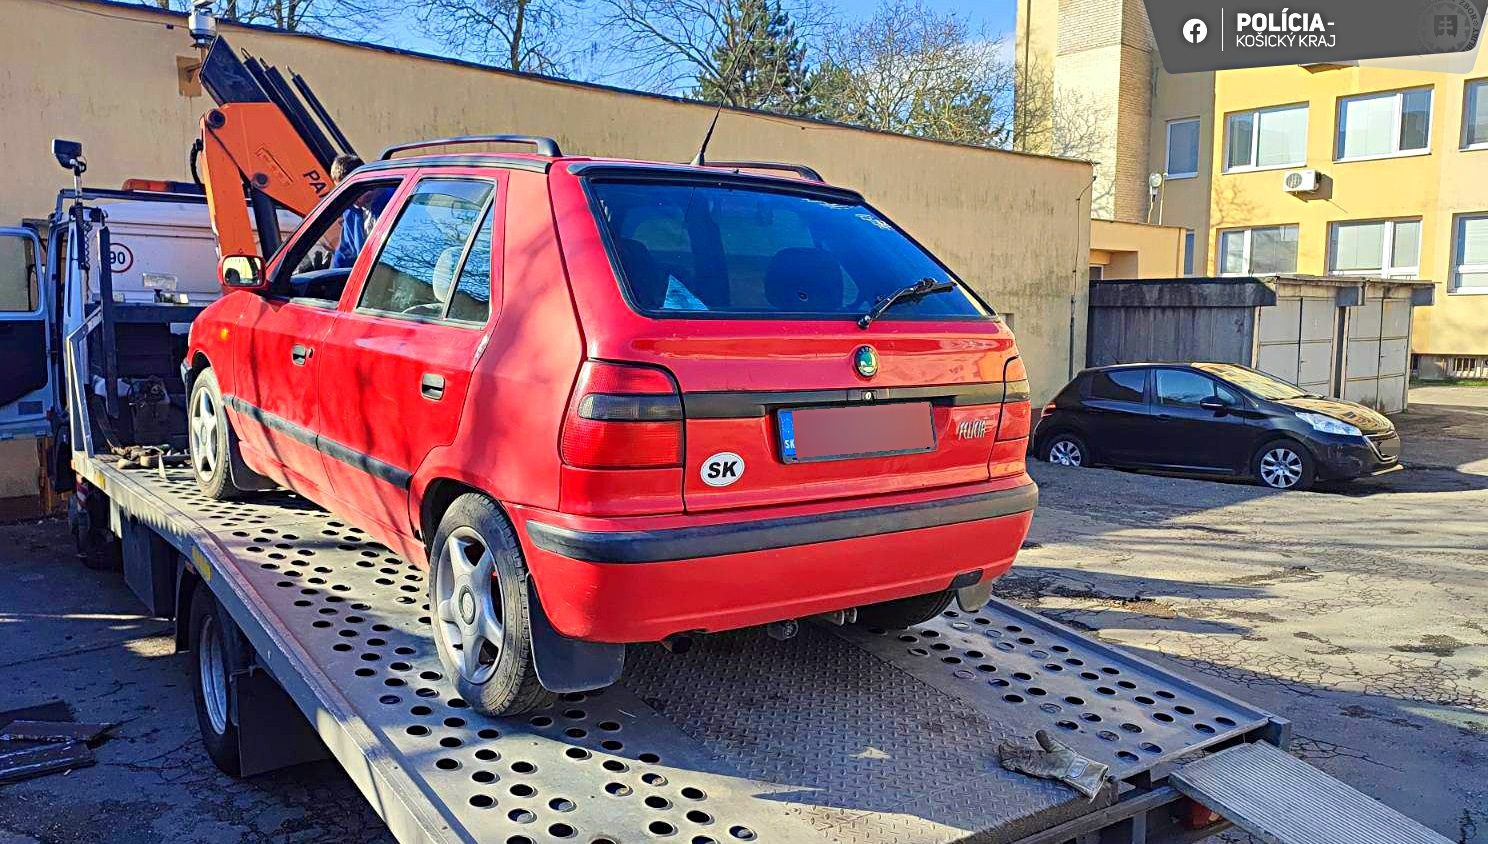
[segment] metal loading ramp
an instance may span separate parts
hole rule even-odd
[[[1451,844],[1448,839],[1268,744],[1252,744],[1226,749],[1174,771],[1170,778],[1176,790],[1211,808],[1267,844]]]
[[[1139,793],[1147,806],[1179,796],[1159,781],[1181,762],[1236,743],[1284,739],[1286,722],[1011,605],[996,601],[975,615],[954,612],[911,631],[805,625],[800,636],[781,643],[753,630],[704,638],[691,653],[673,656],[657,646],[632,647],[623,684],[599,692],[567,695],[549,712],[497,720],[475,714],[447,683],[428,635],[425,574],[356,530],[291,495],[218,503],[200,495],[186,470],[127,470],[93,462],[84,474],[116,501],[125,520],[151,527],[187,558],[241,627],[257,653],[400,841],[508,842],[788,842],[1015,841],[1054,827],[1073,829],[1090,817],[1122,817],[1120,800]],[[1043,728],[1088,756],[1110,764],[1118,784],[1090,802],[1061,784],[1005,771],[997,765],[997,745],[1006,738],[1027,741]]]

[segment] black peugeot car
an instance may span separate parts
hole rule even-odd
[[[1266,486],[1279,489],[1306,489],[1316,480],[1341,480],[1399,470],[1400,438],[1388,418],[1358,403],[1316,396],[1255,369],[1228,363],[1153,363],[1108,366],[1083,370],[1044,409],[1035,434],[1036,455],[1053,463],[1075,466],[1099,464],[1187,473],[1251,477]]]

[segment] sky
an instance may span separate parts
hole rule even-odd
[[[972,31],[992,39],[1002,36],[1006,42],[1005,49],[1011,50],[1016,14],[1016,0],[923,0],[926,6],[937,12],[955,12],[964,18]],[[366,39],[391,46],[436,55],[446,55],[450,52],[441,45],[417,32],[410,13],[407,25],[396,25],[389,27],[386,34]],[[825,0],[846,19],[861,20],[871,17],[882,0]],[[624,79],[599,79],[612,84],[624,85]]]

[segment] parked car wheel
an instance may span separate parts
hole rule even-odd
[[[1054,464],[1075,467],[1086,466],[1090,464],[1090,453],[1083,440],[1076,435],[1065,433],[1061,433],[1053,436],[1045,442],[1043,456],[1047,462]]]
[[[889,629],[903,629],[924,623],[936,617],[947,608],[953,597],[951,589],[937,592],[865,606],[859,609],[857,618],[858,624]]]
[[[442,518],[431,550],[430,604],[433,633],[441,662],[461,696],[479,711],[494,715],[512,715],[546,707],[557,698],[538,681],[532,650],[526,568],[512,526],[492,501],[479,494],[467,494],[455,500]]]
[[[189,643],[193,656],[195,705],[199,729],[208,755],[219,769],[235,778],[242,775],[237,719],[233,710],[232,677],[235,672],[248,668],[252,663],[252,653],[236,626],[203,582],[197,584],[190,610]]]
[[[205,495],[218,501],[239,497],[244,491],[234,481],[231,466],[237,455],[237,438],[226,415],[222,394],[213,370],[209,368],[200,373],[193,382],[189,400],[188,422],[190,462],[197,485]]]
[[[1253,468],[1254,475],[1262,485],[1275,489],[1309,489],[1315,480],[1315,463],[1307,449],[1290,440],[1274,440],[1263,445],[1258,451],[1254,459]]]

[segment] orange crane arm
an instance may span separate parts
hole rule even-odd
[[[258,256],[268,260],[256,237],[243,190],[245,183],[297,214],[304,216],[332,189],[331,179],[301,136],[276,104],[268,102],[233,102],[209,111],[201,120],[202,159],[201,175],[208,201],[210,216],[221,256]]]

